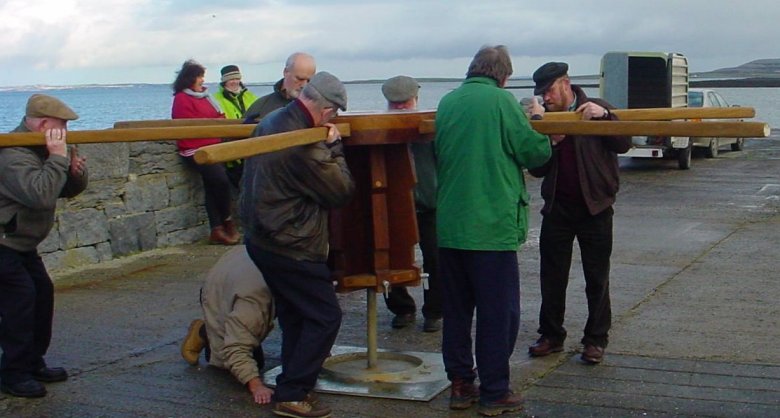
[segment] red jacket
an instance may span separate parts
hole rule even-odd
[[[200,98],[192,96],[182,91],[175,94],[172,107],[172,119],[201,118],[223,118],[226,117],[215,108],[207,97]],[[177,145],[181,155],[191,154],[191,151],[201,147],[222,142],[220,138],[201,138],[197,139],[186,139],[178,140]]]

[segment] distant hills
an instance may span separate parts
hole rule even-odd
[[[780,58],[774,59],[760,59],[749,62],[736,67],[723,68],[707,72],[691,73],[693,77],[714,78],[726,78],[730,77],[751,78],[769,78],[780,77]]]
[[[736,67],[723,68],[707,72],[691,73],[690,86],[695,87],[780,87],[780,59],[762,59],[749,62]]]

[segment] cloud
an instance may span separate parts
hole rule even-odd
[[[535,67],[550,59],[573,61],[585,73],[596,73],[601,55],[611,50],[652,50],[684,53],[689,57],[692,70],[699,71],[742,64],[753,59],[778,57],[772,40],[780,38],[780,27],[775,21],[780,11],[777,1],[755,0],[739,7],[726,0],[658,0],[651,2],[596,0],[586,3],[552,0],[532,4],[505,0],[398,0],[391,2],[373,0],[293,1],[280,0],[228,1],[182,0],[6,0],[0,4],[0,61],[5,73],[0,75],[0,85],[62,82],[169,82],[172,73],[186,59],[195,58],[211,69],[233,62],[252,70],[259,82],[277,79],[287,54],[300,50],[310,52],[332,72],[364,79],[402,72],[461,77],[473,53],[483,44],[507,44],[514,57],[516,74],[532,72]]]

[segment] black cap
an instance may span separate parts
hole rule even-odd
[[[568,68],[568,64],[560,62],[548,62],[537,69],[533,74],[533,80],[536,84],[534,91],[534,95],[543,95],[557,79],[567,74]]]

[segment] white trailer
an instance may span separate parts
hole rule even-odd
[[[600,96],[618,108],[630,109],[636,108],[688,107],[689,70],[687,58],[680,53],[650,52],[608,52],[602,57],[600,80]],[[692,142],[689,137],[651,137],[632,137],[633,147],[621,156],[653,158],[677,157],[679,169],[690,169]]]

